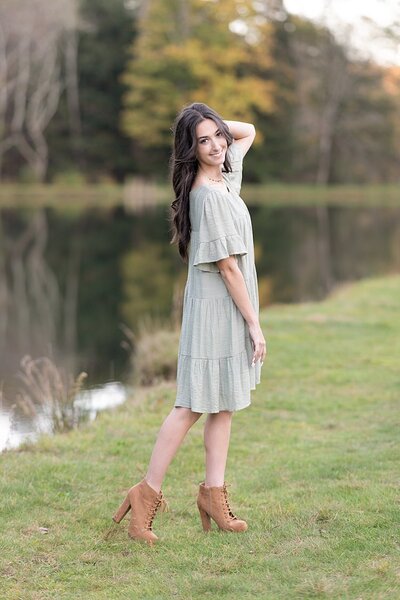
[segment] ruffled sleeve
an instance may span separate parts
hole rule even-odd
[[[193,265],[202,271],[215,272],[220,272],[216,262],[232,255],[244,255],[248,253],[244,242],[241,236],[237,231],[231,209],[229,197],[217,191],[210,191],[205,198],[200,223],[198,245],[194,258]]]
[[[232,172],[224,174],[224,176],[228,183],[233,188],[236,193],[240,194],[242,180],[243,160],[243,153],[240,145],[235,142],[229,147],[228,155],[232,168]]]

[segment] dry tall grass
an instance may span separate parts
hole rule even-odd
[[[16,404],[23,412],[31,417],[36,418],[40,415],[47,421],[49,421],[53,432],[59,432],[68,431],[77,427],[82,417],[82,409],[77,406],[76,399],[88,374],[82,372],[75,378],[64,369],[57,367],[53,361],[47,357],[41,357],[33,360],[28,354],[21,359],[21,367],[17,375],[20,384],[17,393]]]

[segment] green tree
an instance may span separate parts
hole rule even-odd
[[[275,110],[267,113],[257,111],[256,119],[258,132],[262,137],[263,143],[255,146],[251,154],[251,158],[246,166],[247,178],[252,181],[259,182],[267,179],[278,180],[291,180],[292,172],[294,145],[294,120],[297,106],[295,60],[293,55],[292,40],[295,29],[291,16],[286,12],[282,0],[265,0],[263,9],[265,17],[268,19],[270,31],[267,40],[260,40],[261,45],[267,41],[268,49],[272,59],[264,72],[263,77],[274,82],[275,86],[274,94]]]
[[[122,107],[122,96],[126,88],[120,77],[128,57],[127,51],[135,36],[136,11],[128,8],[125,0],[80,0],[78,56],[79,99],[81,123],[81,132],[79,136],[69,127],[68,110],[65,96],[51,129],[51,174],[66,170],[79,168],[94,178],[105,175],[121,180],[126,173],[134,171],[131,147],[133,142],[120,130],[119,117]]]

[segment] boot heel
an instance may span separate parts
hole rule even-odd
[[[211,519],[207,512],[203,509],[199,507],[198,507],[200,515],[203,528],[204,531],[207,532],[211,531]]]
[[[112,518],[116,523],[120,523],[120,522],[125,516],[129,511],[131,507],[130,502],[128,494],[125,499]]]

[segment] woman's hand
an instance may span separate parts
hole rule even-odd
[[[249,331],[253,346],[253,352],[252,367],[257,360],[260,360],[262,365],[266,354],[266,342],[259,324],[260,323],[257,323],[249,325]]]

